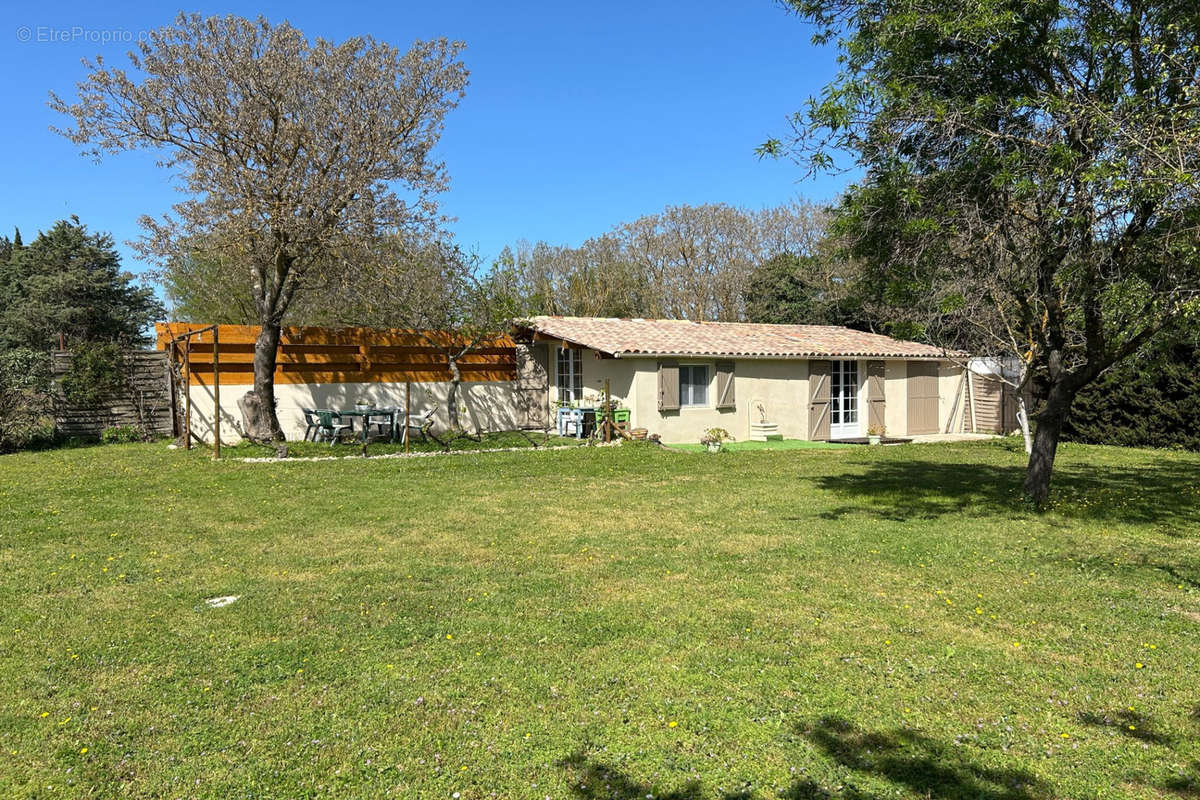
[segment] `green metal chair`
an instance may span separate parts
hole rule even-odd
[[[314,409],[302,408],[301,410],[305,420],[306,427],[303,438],[304,441],[309,441],[310,437],[314,437],[321,425],[320,421]]]
[[[353,425],[342,423],[340,414],[332,410],[316,409],[315,414],[319,422],[319,426],[315,435],[329,439],[331,448],[338,441],[343,433],[353,430]]]

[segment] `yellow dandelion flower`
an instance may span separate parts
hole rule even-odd
[[[677,727],[678,723],[675,721],[670,721],[668,725],[668,727],[673,728]]]

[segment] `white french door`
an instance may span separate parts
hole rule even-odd
[[[859,378],[857,361],[833,361],[831,366],[830,381],[830,439],[857,438],[861,436],[858,401]]]

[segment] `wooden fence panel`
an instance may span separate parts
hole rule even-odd
[[[61,395],[56,399],[55,424],[59,433],[68,436],[89,437],[98,436],[105,428],[125,425],[142,427],[152,434],[169,435],[173,433],[168,365],[166,353],[158,351],[126,351],[124,355],[129,369],[125,388],[103,396],[96,405],[84,406],[70,405]],[[73,355],[68,351],[58,351],[53,354],[52,373],[56,381],[69,374]]]
[[[447,382],[451,380],[447,354],[437,346],[453,347],[459,343],[452,334],[440,331],[425,332],[396,329],[291,327],[282,329],[274,381],[281,384],[412,382]],[[516,346],[511,337],[504,335],[482,342],[458,361],[463,381],[480,382],[515,381],[517,376]],[[218,327],[220,383],[224,385],[252,385],[254,346],[259,330],[256,326],[222,325]],[[191,337],[191,385],[208,386],[212,375],[212,335],[210,331]],[[189,323],[159,323],[156,327],[159,349],[164,351],[173,337],[209,326]]]

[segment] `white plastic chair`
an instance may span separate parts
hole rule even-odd
[[[437,406],[429,408],[423,410],[415,414],[411,414],[405,419],[403,441],[407,443],[409,439],[409,429],[415,429],[420,435],[423,442],[428,440],[426,433],[432,425]]]

